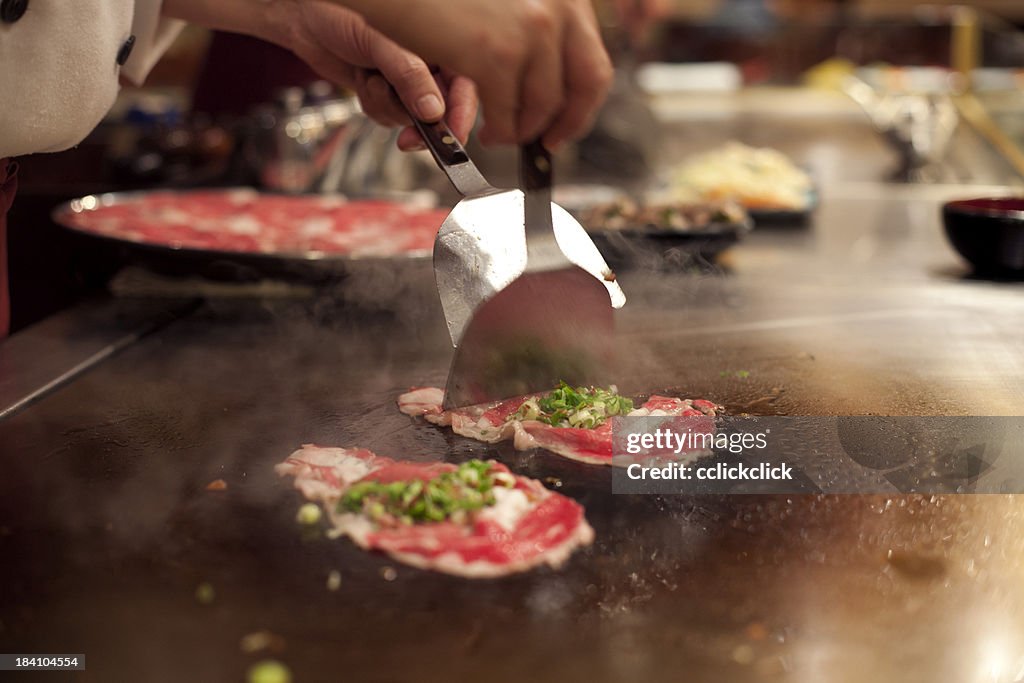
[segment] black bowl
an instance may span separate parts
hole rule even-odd
[[[982,274],[1024,276],[1024,197],[1008,197],[1004,198],[983,198],[952,201],[943,205],[943,219],[947,236],[954,248]]]

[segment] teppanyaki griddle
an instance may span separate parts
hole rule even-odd
[[[0,652],[85,652],[89,660],[81,681],[244,680],[248,667],[264,657],[284,661],[299,681],[539,681],[611,683],[698,681],[920,681],[1009,680],[1019,671],[1024,643],[1024,516],[1018,496],[883,496],[621,497],[608,494],[607,471],[471,442],[410,421],[391,405],[397,391],[442,380],[450,351],[431,287],[409,286],[383,311],[327,306],[328,313],[291,302],[209,301],[200,311],[151,335],[0,425]],[[1024,410],[1024,368],[1019,341],[1024,318],[1017,285],[968,281],[955,254],[942,240],[936,196],[861,187],[825,197],[813,232],[751,233],[730,276],[699,277],[678,273],[624,273],[632,297],[620,326],[628,359],[619,388],[629,394],[657,389],[720,400],[736,413],[1018,415]],[[560,572],[542,571],[494,582],[470,583],[401,567],[339,541],[304,537],[293,520],[300,498],[271,468],[301,442],[367,446],[382,453],[450,459],[493,456],[583,502],[598,541]],[[884,165],[861,153],[834,157],[860,170]],[[869,261],[850,260],[855,245],[882,245]],[[244,651],[242,638],[263,633],[267,648]],[[203,583],[214,589],[212,602],[196,600]],[[228,481],[227,491],[206,491],[214,478]],[[326,586],[331,570],[342,576],[337,592]],[[32,680],[68,680],[66,675],[33,674]],[[871,147],[844,127],[859,152]],[[802,129],[789,139],[813,142]]]
[[[424,288],[395,303],[389,316],[341,310],[328,321],[291,302],[215,302],[156,333],[0,425],[6,475],[0,480],[0,618],[0,648],[8,652],[81,651],[89,661],[83,680],[117,680],[127,673],[146,681],[241,680],[252,663],[268,657],[286,662],[298,681],[446,681],[467,679],[611,682],[697,680],[786,680],[826,668],[851,681],[887,679],[958,681],[988,637],[1013,644],[1021,633],[1024,596],[1016,577],[1024,562],[1024,512],[1013,498],[937,496],[617,496],[610,493],[609,471],[550,456],[473,442],[398,414],[394,398],[409,385],[442,380],[448,351],[432,290]],[[541,570],[496,581],[472,582],[408,568],[340,541],[305,533],[293,518],[302,498],[272,468],[302,442],[368,447],[385,455],[456,461],[491,456],[581,502],[598,536],[593,547],[575,555],[562,571]],[[869,375],[849,357],[819,350],[811,360],[783,337],[714,329],[730,279],[653,274],[628,284],[647,305],[632,312],[624,392],[654,389],[715,398],[735,412],[820,413],[841,409],[825,385],[842,381],[853,410],[950,409],[943,388],[905,376],[900,394],[885,393],[885,377]],[[693,327],[658,330],[665,320],[661,291],[684,295]],[[696,363],[679,354],[710,335],[719,339]],[[247,653],[242,639],[265,632],[266,649]],[[883,317],[861,330],[885,331],[891,320]],[[337,591],[326,585],[331,571],[341,576]],[[228,483],[225,491],[206,490],[216,478]]]

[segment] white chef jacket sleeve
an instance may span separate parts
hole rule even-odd
[[[137,85],[142,83],[158,60],[178,35],[184,25],[182,21],[161,17],[162,0],[135,0],[135,4],[132,31],[136,41],[130,57],[121,70],[122,76]]]

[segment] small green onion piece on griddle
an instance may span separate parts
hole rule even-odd
[[[282,663],[275,660],[263,660],[253,665],[248,672],[248,683],[291,683],[292,679],[292,675],[288,667]]]
[[[296,516],[296,521],[301,524],[309,526],[315,525],[320,521],[322,514],[320,507],[314,503],[304,503],[299,509]]]
[[[216,595],[214,587],[209,582],[203,582],[198,585],[195,592],[196,601],[200,604],[207,605],[211,604],[215,600]]]

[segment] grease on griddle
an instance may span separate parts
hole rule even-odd
[[[898,550],[889,550],[887,554],[887,563],[900,574],[910,579],[919,580],[928,580],[940,578],[946,574],[947,569],[945,560],[941,557],[908,551]]]
[[[277,652],[282,652],[285,648],[285,638],[266,630],[262,630],[249,633],[243,636],[240,641],[239,646],[242,652],[246,654],[253,654],[264,651]]]

